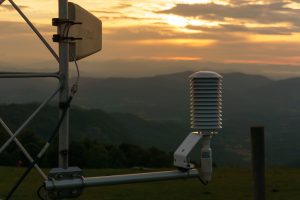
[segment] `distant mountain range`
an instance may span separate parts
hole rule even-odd
[[[111,78],[105,79],[85,78],[81,79],[79,92],[74,103],[79,107],[72,114],[72,122],[85,127],[73,129],[79,139],[83,136],[83,132],[89,136],[110,142],[116,142],[120,139],[135,143],[150,144],[150,143],[166,150],[172,150],[182,140],[189,130],[189,110],[188,77],[192,72],[182,73],[141,78]],[[290,164],[300,164],[300,132],[300,93],[297,92],[300,87],[300,78],[296,78],[276,81],[262,76],[233,73],[224,75],[224,127],[220,133],[213,138],[214,144],[214,153],[218,162],[225,163],[238,164],[249,161],[250,157],[249,150],[249,127],[255,125],[262,125],[266,126],[267,156],[267,163],[279,165]],[[0,84],[1,97],[0,104],[37,102],[47,95],[55,85],[55,81],[43,80],[36,81],[32,80],[17,80],[13,82],[1,79]],[[1,117],[5,115],[9,119],[11,114],[8,108],[13,109],[17,116],[21,108],[11,106],[2,106],[0,113]],[[102,135],[103,129],[98,129],[106,123],[110,125],[108,130],[116,130],[110,134]],[[92,110],[85,109],[100,109],[106,111]],[[45,115],[45,120],[49,117]],[[126,128],[126,134],[123,133]]]

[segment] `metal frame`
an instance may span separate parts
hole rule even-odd
[[[146,182],[163,181],[180,179],[191,178],[199,178],[199,173],[197,169],[193,169],[188,171],[178,171],[180,170],[145,173],[132,174],[122,175],[105,176],[99,177],[89,177],[87,178],[82,176],[76,177],[77,176],[68,179],[64,179],[54,178],[49,180],[45,182],[45,186],[48,191],[57,191],[66,189],[70,189],[88,187],[102,186],[115,185]],[[55,169],[57,171],[52,175],[60,174],[58,173],[63,173],[63,170]],[[69,169],[76,173],[80,172],[78,168]]]
[[[34,166],[45,180],[45,187],[50,197],[54,199],[60,199],[72,197],[78,197],[84,187],[89,187],[144,182],[169,180],[200,177],[197,169],[194,169],[192,164],[189,163],[187,157],[190,152],[203,136],[200,134],[191,133],[179,148],[174,154],[175,160],[174,165],[179,169],[175,171],[171,171],[124,175],[84,178],[82,175],[82,170],[76,167],[69,167],[69,113],[68,109],[59,130],[59,168],[52,169],[47,177],[37,164]],[[14,141],[22,151],[29,161],[33,161],[32,158],[16,137],[20,134],[33,118],[40,112],[43,107],[59,93],[59,105],[65,105],[69,98],[69,41],[59,41],[59,56],[55,52],[39,32],[16,4],[12,0],[8,0],[44,44],[53,56],[59,63],[59,72],[53,73],[19,72],[0,72],[0,78],[57,78],[59,81],[59,87],[47,98],[40,105],[18,129],[13,133],[1,118],[0,122],[11,136],[0,149],[1,154],[9,144]],[[59,0],[59,19],[64,20],[68,20],[68,0]],[[67,24],[59,24],[57,32],[59,36],[63,37],[63,30]],[[61,117],[64,110],[63,106],[59,106]],[[49,145],[47,143],[46,148],[42,149],[41,154],[43,154]],[[179,165],[176,159],[181,160]],[[185,161],[185,166],[181,163]]]
[[[44,107],[53,99],[60,90],[60,86],[55,90],[56,91],[52,94],[42,102],[42,103],[27,119],[7,141],[1,146],[0,151],[0,155],[9,145],[24,129],[31,121],[42,109]]]
[[[23,153],[32,164],[35,161],[32,157],[24,147],[19,141],[17,137],[39,112],[59,93],[63,93],[70,88],[66,87],[62,89],[64,80],[67,76],[60,71],[66,72],[64,70],[60,70],[65,66],[61,66],[59,72],[50,73],[34,72],[0,72],[0,78],[54,78],[59,79],[60,83],[57,89],[41,103],[38,107],[23,123],[17,130],[13,133],[2,119],[0,117],[0,123],[8,133],[11,137],[0,147],[0,154],[14,141]],[[50,52],[57,61],[57,62],[62,63],[60,59],[55,51],[37,29],[26,16],[18,6],[13,0],[8,0],[16,11],[17,11],[24,20],[38,37]],[[35,162],[34,166],[45,181],[47,179],[46,175]],[[1,0],[1,5],[3,2]]]
[[[175,152],[174,155],[174,166],[178,168],[178,170],[172,171],[166,171],[147,173],[120,175],[111,176],[91,177],[83,177],[83,173],[81,169],[77,167],[61,168],[54,168],[49,173],[48,179],[44,181],[45,188],[48,192],[48,194],[52,199],[73,198],[79,197],[85,187],[90,187],[112,185],[147,182],[171,180],[191,178],[199,178],[205,185],[211,180],[212,166],[211,168],[212,162],[211,158],[210,139],[211,135],[207,133],[191,132]],[[188,156],[193,149],[202,138],[203,140],[203,147],[201,151],[201,163],[203,164],[203,168],[201,168],[202,173],[202,177],[200,177],[198,170],[194,168],[194,165],[190,163]]]
[[[13,0],[8,0],[14,8],[20,15],[33,31],[39,38],[57,61],[59,62],[59,72],[53,73],[24,72],[0,72],[0,78],[56,78],[60,80],[60,85],[51,96],[45,99],[42,103],[31,115],[18,129],[2,146],[0,149],[0,153],[2,153],[12,141],[17,141],[16,138],[21,132],[29,123],[40,111],[43,107],[49,103],[49,101],[53,99],[55,95],[59,92],[59,103],[63,103],[67,102],[68,98],[69,84],[68,86],[69,78],[68,58],[69,46],[69,42],[63,42],[59,43],[59,57],[50,45],[26,16],[18,6]],[[69,126],[69,114],[67,113],[61,127],[60,132],[60,139],[59,150],[60,154],[59,159],[59,166],[67,168],[68,164]],[[59,0],[59,17],[62,19],[68,19],[68,0]],[[61,34],[64,27],[60,26],[58,28],[58,34],[62,35]],[[62,112],[63,108],[60,108],[60,115]]]
[[[56,73],[43,73],[27,72],[0,72],[0,78],[55,78],[59,79],[60,77],[58,72]]]
[[[19,141],[17,138],[14,138],[14,142],[16,143],[19,148],[27,158],[31,164],[32,162],[33,164],[34,160],[25,148]],[[45,180],[47,180],[47,176],[36,163],[34,166],[38,172],[42,177]],[[0,122],[5,129],[9,134],[11,136],[13,136],[13,133],[5,123],[2,119],[3,118],[0,118]]]
[[[68,101],[69,95],[69,42],[67,41],[65,42],[60,42],[59,45],[59,69],[61,77],[60,78],[60,82],[62,87],[59,96],[59,103],[65,103]],[[69,155],[69,111],[67,110],[66,114],[59,131],[59,167],[64,168],[68,168]],[[68,18],[68,0],[59,0],[59,18],[62,20],[67,20]],[[68,24],[64,24],[59,26],[58,27],[58,34],[62,37],[64,27]],[[63,108],[60,108],[60,116],[63,112]]]

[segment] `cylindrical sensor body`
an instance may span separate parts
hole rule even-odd
[[[201,167],[202,177],[207,181],[211,181],[212,177],[212,170],[213,172],[212,163],[212,150],[210,146],[210,137],[211,136],[208,135],[204,136],[202,141],[201,158]]]
[[[191,127],[194,131],[213,132],[217,132],[222,126],[222,76],[214,72],[206,71],[202,71],[194,73],[190,77],[190,98],[191,100],[190,105],[191,111],[190,109],[191,115]]]

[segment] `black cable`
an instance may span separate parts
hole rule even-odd
[[[70,33],[69,32],[70,27],[74,24],[66,24],[64,27],[63,34],[62,34],[64,38],[65,36],[65,34],[68,27],[68,29],[67,33]],[[67,34],[67,35],[68,35],[69,34]]]
[[[72,53],[71,55],[74,61],[76,67],[77,73],[77,78],[76,83],[79,84],[80,76],[80,72],[78,64],[76,59],[74,55]]]
[[[34,168],[35,164],[40,161],[54,139],[59,130],[60,127],[71,104],[72,100],[78,89],[78,87],[80,76],[79,68],[76,60],[74,56],[75,55],[72,55],[75,62],[76,67],[77,71],[77,76],[78,74],[77,80],[73,85],[71,89],[71,95],[69,96],[68,101],[63,104],[59,106],[64,109],[59,120],[54,130],[46,143],[39,153],[33,161],[28,167],[27,169],[13,187],[6,198],[6,200],[12,199],[11,198],[20,185],[28,175],[33,168]],[[75,24],[71,24],[65,26],[63,33],[64,34],[66,30],[66,28],[68,28],[67,33],[67,38],[68,36],[70,27]],[[41,186],[38,191],[39,193],[42,188],[42,186]],[[42,198],[38,193],[39,198],[42,199]]]
[[[28,175],[30,171],[34,168],[35,164],[41,160],[45,152],[48,148],[58,132],[59,129],[64,119],[68,109],[70,105],[73,98],[71,95],[66,103],[65,107],[61,116],[53,132],[49,138],[47,142],[44,146],[40,152],[36,157],[33,162],[29,165],[27,169],[20,178],[11,190],[6,198],[6,200],[9,200],[15,192],[20,185]]]
[[[76,57],[73,55],[75,54],[71,54],[72,57],[74,61],[77,73],[77,79],[73,85],[71,89],[71,93],[75,94],[77,92],[80,79],[80,72]],[[69,32],[70,28],[74,25],[80,24],[82,23],[72,23],[74,24],[69,24],[69,26],[67,26],[66,25],[65,30],[67,27],[68,29],[67,28],[67,33],[66,35],[62,35],[67,38],[68,38],[69,34]],[[64,34],[65,32],[65,31],[64,29]]]
[[[42,189],[45,189],[45,185],[44,184],[40,186],[37,191],[37,196],[38,196],[40,200],[47,200],[43,198],[41,194]]]
[[[206,186],[207,184],[208,186],[208,181],[202,179],[202,177],[198,176],[198,178],[202,184]]]
[[[77,74],[77,79],[71,90],[71,93],[73,89],[74,91],[74,87],[76,87],[78,87],[80,78],[80,72],[76,58],[72,53],[71,55],[73,60],[74,60],[76,68]],[[75,25],[82,24],[80,23],[69,23],[71,24],[67,24],[64,28],[63,33],[63,37],[68,38],[69,36],[69,32],[71,27]],[[77,88],[75,90],[75,94],[77,90]]]
[[[73,25],[76,25],[74,24],[69,24],[68,29],[66,34],[66,38],[68,38],[70,29]]]
[[[73,23],[69,23],[64,26],[63,34],[62,32],[63,37],[67,39],[69,34],[70,28],[74,25],[78,25],[83,23],[80,22],[71,22]]]

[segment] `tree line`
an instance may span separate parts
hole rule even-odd
[[[142,167],[156,168],[157,167],[169,167],[172,163],[172,154],[163,151],[155,147],[146,148],[136,145],[123,143],[119,144],[102,144],[95,140],[91,140],[87,138],[79,141],[73,140],[70,144],[70,166],[78,166],[82,168],[119,168]],[[0,156],[0,165],[7,166],[27,166],[29,163],[23,154],[13,142]],[[42,138],[32,131],[27,131],[19,137],[20,141],[32,156],[35,157],[38,153],[45,142]],[[57,166],[58,154],[58,140],[56,139],[44,157],[39,164],[43,167],[47,167],[51,168]],[[8,134],[2,129],[0,129],[0,146],[8,139]]]

